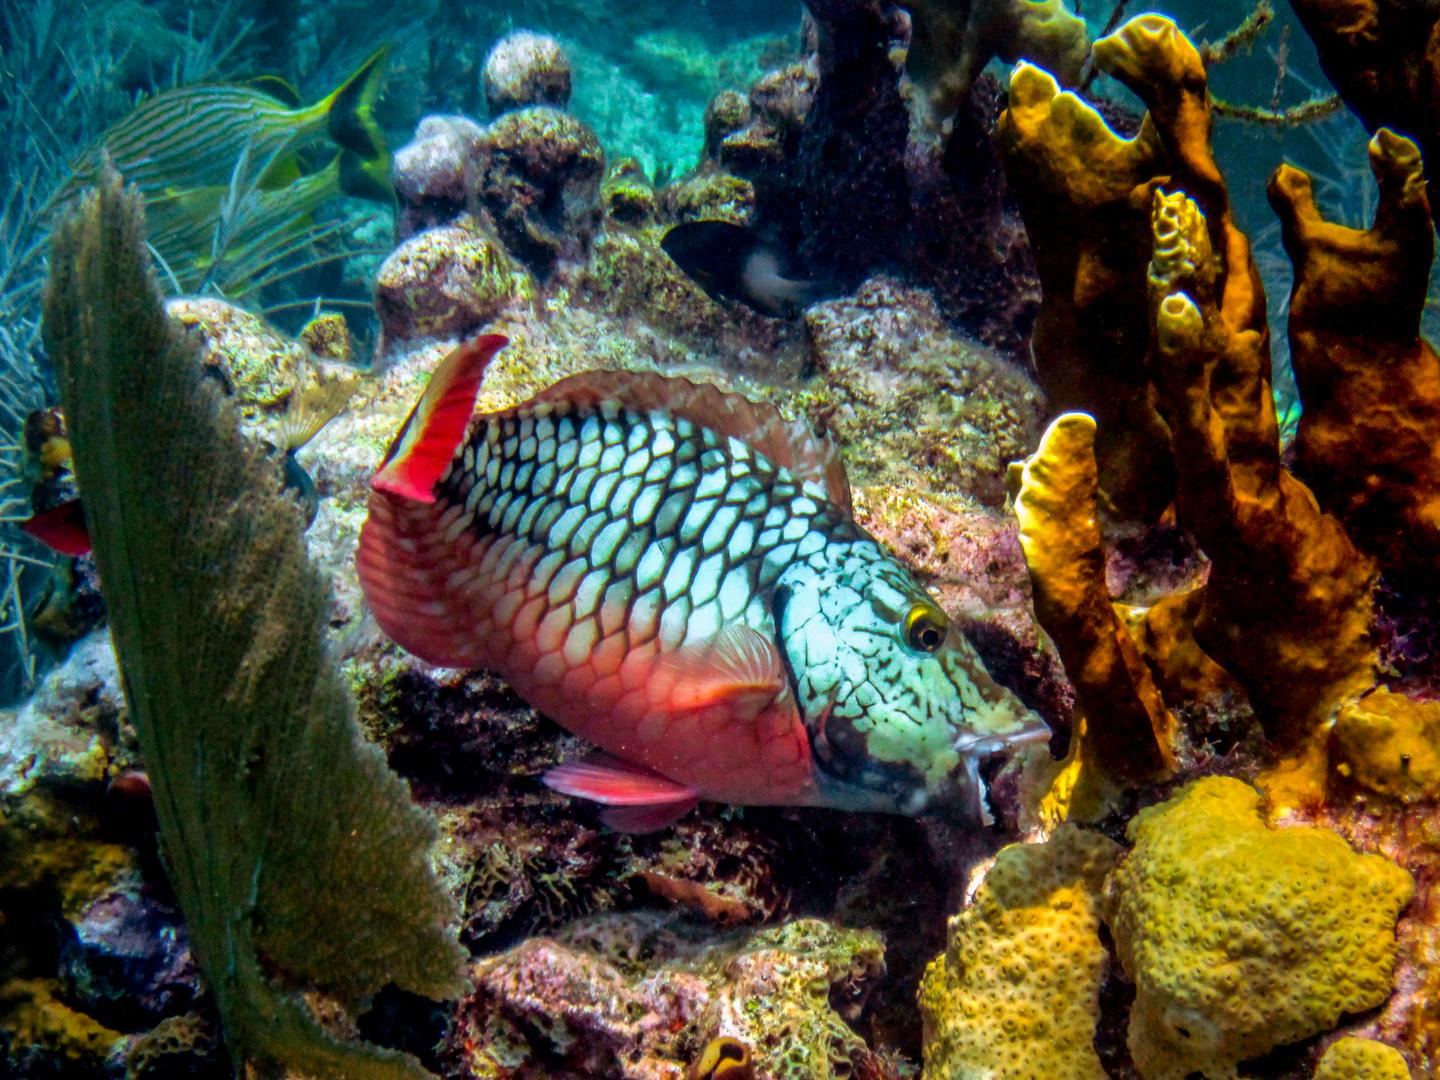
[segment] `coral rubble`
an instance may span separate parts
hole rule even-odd
[[[859,1061],[873,1056],[846,1020],[858,1017],[871,987],[884,969],[883,945],[873,932],[845,930],[820,920],[801,920],[719,939],[676,917],[602,915],[574,923],[554,939],[536,938],[474,965],[475,993],[464,1002],[444,1054],[467,1075],[504,1075],[519,1080],[606,1075],[623,1080],[682,1080],[686,1065],[716,1035],[732,1036],[752,1048],[758,1075],[784,1080],[830,1080],[853,1075]]]

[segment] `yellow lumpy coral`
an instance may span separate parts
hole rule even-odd
[[[1104,1080],[1106,1075],[1093,1045],[1106,950],[1099,938],[1099,909],[1102,884],[1120,852],[1119,846],[1104,836],[1067,823],[1045,844],[1014,844],[1001,850],[970,906],[950,922],[947,951],[930,964],[921,983],[919,999],[925,1024],[925,1077],[940,1080],[984,1077],[988,1080]]]
[[[1440,797],[1440,703],[1416,701],[1382,687],[1340,708],[1333,734],[1334,754],[1337,770],[1370,790],[1407,803]]]
[[[1347,1037],[1337,1041],[1327,1049],[1318,1064],[1313,1080],[1410,1080],[1410,1072],[1402,1053],[1388,1045],[1368,1039]]]
[[[1212,776],[1189,785],[1167,803],[1141,811],[1128,828],[1135,847],[1107,885],[1106,909],[1121,963],[1136,986],[1128,1042],[1137,1068],[1147,1080],[1180,1080],[1197,1073],[1211,1080],[1234,1080],[1237,1062],[1334,1027],[1344,1014],[1375,1007],[1389,996],[1395,955],[1394,920],[1413,894],[1411,875],[1382,857],[1355,853],[1339,836],[1320,828],[1270,829],[1262,819],[1259,793],[1239,780]]]

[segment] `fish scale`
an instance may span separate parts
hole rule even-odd
[[[853,521],[848,485],[834,447],[769,407],[679,378],[598,371],[570,377],[516,408],[476,417],[473,406],[485,365],[504,339],[490,335],[460,348],[443,362],[377,472],[357,559],[361,585],[381,627],[402,646],[436,664],[496,669],[524,699],[609,756],[562,764],[545,775],[549,786],[609,804],[607,823],[639,831],[662,827],[702,798],[739,803],[819,805],[907,813],[940,809],[975,825],[987,819],[977,764],[992,753],[1045,737],[1045,725],[988,676],[977,656],[905,567]]]
[[[454,587],[470,586],[477,619],[486,608],[494,624],[483,663],[512,672],[530,669],[521,692],[582,736],[616,755],[644,752],[648,765],[684,781],[696,738],[718,742],[707,759],[733,761],[734,774],[726,794],[738,802],[775,789],[778,767],[800,761],[796,746],[766,749],[763,738],[777,732],[728,733],[721,711],[696,713],[687,732],[656,721],[651,690],[628,684],[624,659],[638,672],[643,658],[703,640],[736,621],[771,635],[775,629],[764,599],[806,534],[817,551],[829,534],[839,541],[855,531],[745,445],[663,412],[637,413],[610,402],[588,416],[547,401],[479,420],[437,488],[437,505],[463,508],[447,527],[469,533],[469,565],[452,571]],[[668,738],[689,742],[683,755],[670,755],[652,743]],[[810,794],[796,770],[794,793]]]

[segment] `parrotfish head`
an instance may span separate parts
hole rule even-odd
[[[1043,721],[991,678],[973,649],[912,574],[869,539],[855,543],[822,566],[799,562],[779,577],[774,604],[778,639],[809,734],[821,795],[833,806],[917,815],[935,813],[975,827],[992,823],[980,767],[988,758],[1049,738]]]

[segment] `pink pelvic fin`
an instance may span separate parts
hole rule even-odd
[[[380,470],[371,480],[372,489],[423,503],[435,502],[434,486],[447,469],[472,417],[483,374],[491,359],[509,340],[502,335],[491,334],[478,337],[454,349],[435,370],[427,387],[391,445]]]
[[[669,826],[689,812],[697,805],[699,800],[694,798],[676,802],[635,806],[618,806],[609,808],[601,813],[601,821],[615,831],[633,834],[643,834],[659,831]]]
[[[772,703],[787,686],[782,660],[773,642],[761,633],[746,626],[728,626],[705,641],[663,655],[658,663],[676,679],[670,694],[670,704],[678,713],[718,705],[729,706],[737,719],[752,719]]]
[[[541,780],[553,790],[603,803],[609,806],[646,807],[656,804],[670,804],[696,800],[700,794],[698,790],[663,776],[651,770],[597,753],[582,760],[561,765],[547,771]]]

